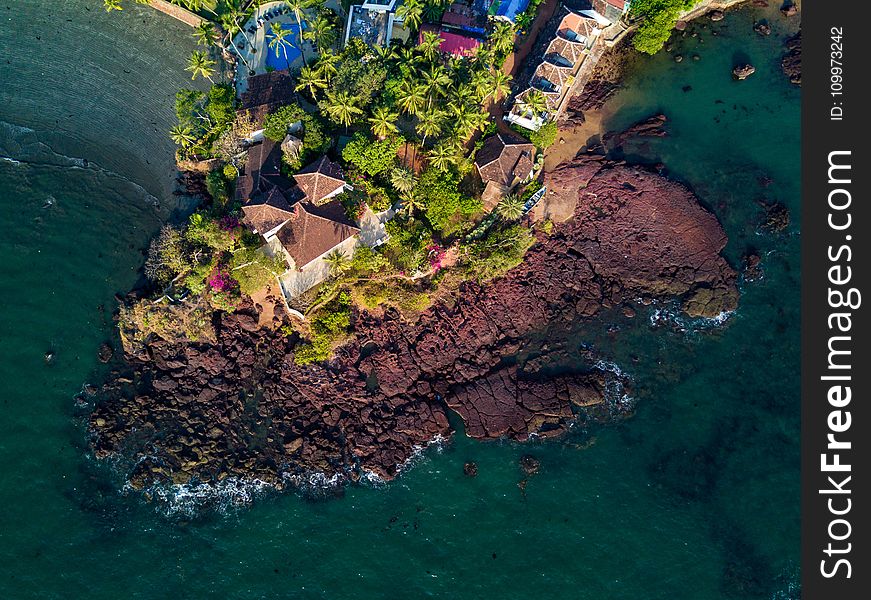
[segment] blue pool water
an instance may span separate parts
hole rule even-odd
[[[264,48],[267,52],[266,63],[266,67],[271,69],[280,70],[288,69],[301,54],[299,47],[300,43],[299,28],[297,24],[293,23],[284,23],[281,28],[291,31],[291,35],[287,38],[290,45],[279,46],[274,48],[269,47],[269,42],[275,37],[269,29],[266,34],[266,43]]]

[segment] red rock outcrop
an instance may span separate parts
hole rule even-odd
[[[216,345],[153,343],[148,362],[131,360],[127,371],[109,383],[91,417],[95,455],[119,454],[128,458],[130,482],[139,487],[158,481],[215,481],[234,475],[260,479],[281,487],[290,477],[315,471],[354,478],[365,470],[390,479],[421,445],[451,433],[447,408],[462,416],[468,436],[525,440],[531,435],[557,435],[582,412],[589,415],[602,408],[609,374],[590,369],[552,374],[549,365],[577,363],[558,349],[547,349],[531,335],[548,327],[558,327],[642,296],[680,298],[690,314],[711,316],[736,306],[735,274],[718,254],[727,240],[715,217],[700,207],[687,189],[645,170],[585,155],[547,175],[548,189],[578,201],[574,219],[557,227],[530,250],[523,264],[487,286],[466,283],[449,301],[438,303],[412,322],[389,310],[382,317],[365,313],[354,316],[355,337],[326,365],[297,366],[292,357],[296,339],[259,329],[253,306],[219,318]]]

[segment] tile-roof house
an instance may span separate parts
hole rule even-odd
[[[340,193],[345,189],[346,183],[341,167],[336,163],[329,160],[325,155],[300,170],[294,177],[298,186],[304,193],[308,202],[317,205],[322,204]]]
[[[261,195],[242,206],[243,222],[256,233],[261,235],[268,241],[273,237],[287,221],[293,217],[293,209],[282,192],[277,187],[273,187],[266,193]]]
[[[493,182],[509,188],[529,178],[533,171],[535,152],[535,146],[526,140],[518,136],[502,133],[497,133],[486,140],[476,155],[475,164],[482,180],[486,183]]]
[[[244,174],[239,179],[237,183],[237,197],[244,202],[261,193],[265,193],[275,186],[286,192],[293,186],[293,182],[281,175],[281,146],[265,137],[261,142],[255,143],[248,148]]]
[[[296,269],[302,271],[308,264],[342,244],[359,233],[360,229],[351,222],[339,200],[335,199],[319,206],[304,201],[293,206],[291,219],[278,230],[277,238],[293,261]]]

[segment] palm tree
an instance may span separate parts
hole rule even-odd
[[[403,193],[401,197],[402,210],[406,217],[412,217],[416,211],[421,212],[425,210],[426,208],[425,204],[412,193]]]
[[[398,128],[395,123],[399,115],[385,106],[378,106],[373,111],[372,116],[367,120],[371,125],[372,132],[380,139],[384,139],[391,133],[398,131]]]
[[[359,107],[355,106],[355,99],[347,91],[327,92],[327,100],[326,111],[329,117],[334,121],[347,127],[353,122],[355,116],[363,114],[363,112]]]
[[[519,219],[523,214],[524,206],[525,204],[521,198],[521,197],[516,194],[508,194],[500,200],[496,207],[496,213],[506,221],[513,221]]]
[[[493,49],[498,53],[506,53],[512,50],[514,45],[515,32],[514,27],[511,23],[499,20],[494,26],[493,32],[489,35],[489,41]]]
[[[330,49],[325,49],[320,56],[316,66],[321,75],[329,82],[338,72],[336,65],[341,61],[341,57]]]
[[[307,89],[312,99],[316,101],[317,90],[326,88],[328,83],[322,72],[307,66],[302,66],[298,79],[298,84],[295,89],[297,91]]]
[[[386,46],[376,46],[375,51],[376,54],[379,59],[386,62],[395,58],[398,56],[395,47],[391,45]]]
[[[444,87],[450,84],[451,80],[444,68],[440,66],[431,66],[429,70],[422,73],[422,85],[427,97],[429,107],[431,108],[434,97],[443,93]]]
[[[390,179],[391,183],[396,190],[403,194],[409,194],[417,183],[417,179],[411,169],[404,167],[395,167],[390,174]]]
[[[423,32],[423,39],[418,47],[426,60],[430,62],[434,62],[438,56],[440,47],[444,40],[436,33],[430,32]]]
[[[542,92],[538,90],[530,90],[524,97],[520,99],[518,103],[524,112],[531,112],[534,117],[540,117],[541,114],[547,112],[547,102],[546,98]]]
[[[492,64],[494,59],[492,50],[487,45],[479,45],[474,51],[474,60],[480,65],[487,69],[489,69]]]
[[[229,42],[236,54],[241,60],[251,74],[254,72],[251,65],[246,59],[235,43],[234,38],[237,33],[241,32],[251,48],[251,41],[237,20],[242,15],[235,11],[231,11],[222,15],[220,19],[222,28],[226,31]]]
[[[491,90],[488,95],[493,94],[494,99],[498,100],[510,93],[511,87],[512,76],[505,73],[500,70],[494,73],[490,82],[491,86]]]
[[[337,276],[343,273],[351,265],[348,257],[342,250],[335,249],[325,256],[323,260],[327,263],[331,275]]]
[[[194,29],[194,36],[198,44],[207,47],[214,45],[217,40],[217,33],[213,23],[203,19]]]
[[[422,136],[421,146],[424,146],[428,136],[435,136],[442,132],[441,122],[444,114],[439,111],[427,111],[421,115],[416,128],[417,133]]]
[[[310,41],[317,46],[318,50],[321,51],[332,46],[336,42],[337,36],[333,24],[321,14],[314,21],[309,22],[309,28],[302,33],[302,38]]]
[[[293,43],[289,39],[292,32],[290,30],[284,29],[280,23],[275,22],[271,24],[270,29],[272,36],[268,43],[269,48],[274,49],[276,57],[277,58],[283,53],[285,59],[285,63],[288,63],[287,48],[288,46],[292,48],[294,47]]]
[[[448,0],[426,0],[424,10],[424,14],[429,22],[438,22],[443,14],[448,3]]]
[[[111,12],[116,10],[119,11],[123,9],[121,5],[121,0],[104,0],[104,7],[107,12]]]
[[[420,58],[415,52],[415,48],[404,47],[399,50],[399,56],[402,60],[401,59],[402,64],[409,65],[409,66],[419,62]]]
[[[190,146],[196,139],[190,126],[178,124],[170,130],[170,136],[173,142],[183,148]]]
[[[269,32],[273,35],[269,42],[269,47],[275,50],[275,59],[284,54],[284,63],[289,66],[289,61],[287,59],[287,49],[296,47],[291,40],[291,31],[281,26],[281,23],[272,23],[269,27]],[[300,44],[300,52],[302,52],[302,44]]]
[[[287,0],[285,3],[294,14],[298,26],[297,33],[300,37],[303,33],[304,11],[313,6],[314,2],[311,0]],[[300,51],[305,65],[307,66],[307,60],[301,42],[300,44]]]
[[[445,172],[449,170],[451,166],[456,165],[456,153],[446,144],[440,143],[429,152],[428,157],[430,164],[437,169]]]
[[[205,51],[194,51],[190,57],[188,65],[185,70],[192,72],[192,80],[199,76],[206,78],[212,81],[212,76],[214,73],[214,67],[217,63],[209,58]]]
[[[404,4],[397,8],[395,15],[404,22],[404,26],[409,30],[414,30],[418,29],[422,21],[423,13],[423,5],[421,0],[405,0]]]
[[[422,109],[425,102],[423,86],[405,80],[400,87],[398,98],[398,102],[399,106],[405,113],[413,115],[418,115]]]

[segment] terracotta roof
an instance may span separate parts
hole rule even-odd
[[[569,11],[563,18],[557,28],[558,35],[565,37],[569,39],[574,35],[580,38],[586,38],[597,34],[600,26],[594,18]]]
[[[325,198],[345,185],[344,175],[339,165],[329,160],[325,155],[300,170],[294,177],[298,185],[306,195],[306,200],[314,204],[320,204]]]
[[[333,200],[318,207],[308,202],[296,204],[292,209],[293,217],[278,231],[277,238],[296,263],[297,268],[302,268],[313,260],[326,253],[349,238],[359,233],[360,229],[353,225],[346,215],[344,209],[338,200]]]
[[[533,86],[538,88],[545,92],[549,92],[560,93],[564,92],[570,78],[574,76],[572,67],[559,66],[547,61],[540,63],[534,73],[531,82]],[[553,84],[553,89],[547,83]]]
[[[287,70],[279,70],[265,73],[248,78],[247,82],[248,88],[240,97],[240,109],[248,112],[257,127],[262,127],[266,115],[281,106],[287,105],[296,100],[295,86],[293,79]]]
[[[494,181],[508,187],[512,186],[516,179],[525,179],[532,170],[532,160],[535,154],[535,148],[533,144],[520,137],[503,133],[498,133],[486,140],[476,156],[475,163],[481,177],[484,182]]]
[[[244,216],[243,221],[253,230],[262,235],[282,224],[293,216],[291,205],[278,188],[273,186],[267,193],[259,195],[257,199],[243,205],[242,210]]]
[[[570,64],[574,66],[583,59],[585,47],[583,43],[573,42],[561,37],[555,37],[549,44],[545,51],[545,59],[551,59],[556,56],[561,56]]]

